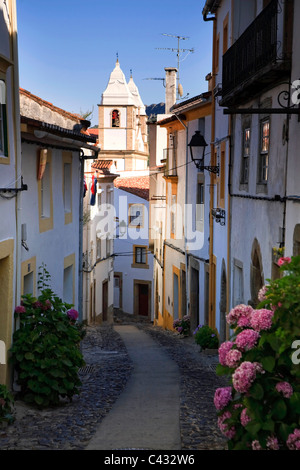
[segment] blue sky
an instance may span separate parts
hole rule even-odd
[[[188,39],[180,41],[180,49],[194,49],[194,53],[185,52],[180,55],[180,81],[183,87],[184,95],[190,98],[207,90],[206,76],[211,70],[212,22],[203,22],[202,11],[205,0],[120,0],[50,0],[17,0],[18,37],[19,51],[20,86],[61,108],[71,112],[78,113],[93,110],[92,125],[98,124],[98,105],[108,82],[109,76],[115,65],[117,52],[122,69],[128,81],[132,69],[134,81],[138,87],[143,103],[148,105],[165,101],[165,91],[162,80],[147,80],[151,78],[164,78],[165,74],[164,67],[177,66],[177,53],[168,49],[176,49],[178,45],[177,39],[162,34],[187,37]]]

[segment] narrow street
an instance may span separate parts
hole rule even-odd
[[[102,449],[143,449],[160,450],[164,449],[199,450],[225,449],[225,442],[217,427],[217,421],[213,398],[215,389],[225,383],[214,373],[214,367],[217,361],[217,356],[206,356],[199,352],[192,337],[183,338],[174,333],[149,324],[124,321],[113,326],[90,326],[82,345],[82,350],[87,365],[80,371],[82,386],[80,395],[73,398],[72,402],[53,409],[39,410],[16,401],[16,419],[14,424],[0,430],[0,450],[79,450]],[[155,358],[158,365],[155,369],[151,368],[151,360]]]

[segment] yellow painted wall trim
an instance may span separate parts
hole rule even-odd
[[[12,340],[12,329],[14,288],[13,284],[14,274],[14,239],[9,239],[4,241],[0,242],[0,296],[1,300],[0,305],[0,340],[4,342],[5,346],[6,352],[10,349]],[[3,384],[9,385],[10,379],[10,368],[6,359],[6,364],[0,364],[0,383]]]

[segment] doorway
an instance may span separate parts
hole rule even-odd
[[[146,318],[150,318],[151,312],[151,281],[134,280],[134,314]]]
[[[102,285],[102,315],[103,321],[107,321],[108,317],[108,281],[104,281]]]

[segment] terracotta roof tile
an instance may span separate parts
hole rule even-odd
[[[94,169],[110,169],[113,163],[113,161],[111,160],[97,160],[93,162],[92,167]]]
[[[78,124],[82,118],[83,117],[78,114],[71,113],[55,106],[51,103],[47,101],[46,101],[39,97],[24,89],[20,88],[20,94],[26,96],[32,100],[36,102],[42,106],[44,106],[52,110],[53,111],[58,113],[67,118],[76,121]]]
[[[116,188],[121,189],[144,199],[149,200],[149,196],[150,176],[140,176],[138,177],[119,177],[114,180],[114,184]]]

